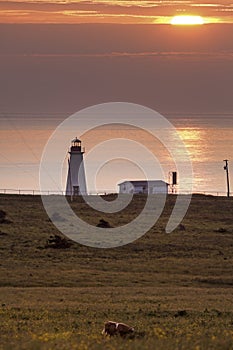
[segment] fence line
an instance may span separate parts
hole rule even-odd
[[[0,189],[0,194],[7,194],[26,195],[60,195],[64,196],[66,192],[67,191],[60,191],[48,190],[40,191],[42,190],[24,189]],[[117,192],[115,192],[112,190],[108,190],[104,191],[97,192],[91,191],[86,194],[88,195],[100,195],[117,194]]]
[[[60,195],[64,196],[65,195],[65,191],[58,191],[48,190],[44,191],[31,189],[0,189],[0,194],[5,194],[26,195]],[[176,194],[187,195],[191,195],[189,194],[196,195],[202,195],[223,196],[227,196],[227,192],[217,191],[196,191],[192,192],[179,192]],[[112,191],[114,190],[108,190],[104,191],[97,192],[91,191],[86,194],[88,195],[102,195],[117,194],[119,193]],[[230,193],[230,195],[233,195],[233,193]]]

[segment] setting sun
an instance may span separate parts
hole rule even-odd
[[[205,23],[203,18],[200,16],[181,15],[173,17],[170,23],[173,25],[201,25]]]

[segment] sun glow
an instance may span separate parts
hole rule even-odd
[[[173,25],[203,25],[205,23],[204,19],[200,16],[181,15],[173,17],[170,23]]]

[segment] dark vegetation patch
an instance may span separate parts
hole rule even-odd
[[[72,241],[69,240],[64,237],[62,237],[58,235],[53,235],[55,236],[50,236],[50,237],[47,241],[45,248],[60,249],[67,249],[71,247],[72,245]]]
[[[0,224],[8,224],[13,223],[8,219],[7,218],[7,214],[4,210],[0,210]]]
[[[215,230],[213,231],[221,233],[226,233],[229,231],[225,228],[221,227],[219,228],[218,228]]]
[[[7,236],[7,233],[0,230],[0,236]]]
[[[54,212],[51,218],[52,221],[62,222],[66,221],[66,219],[62,217],[63,216],[59,213],[55,212],[55,214]]]
[[[96,227],[105,228],[111,228],[112,227],[109,222],[103,219],[100,219],[98,225],[97,223]]]
[[[174,317],[181,317],[188,316],[188,312],[185,310],[179,310],[175,313]]]

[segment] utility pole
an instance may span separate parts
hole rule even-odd
[[[226,160],[228,159],[224,160],[225,164],[224,169],[226,171],[227,181],[227,197],[230,197],[230,190],[229,175],[228,160]]]

